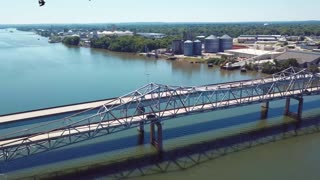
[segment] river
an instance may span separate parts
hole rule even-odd
[[[256,76],[256,74],[240,74],[240,72],[228,73],[214,69],[210,69],[203,65],[195,65],[179,62],[172,62],[164,60],[147,59],[130,54],[108,52],[101,50],[96,50],[87,48],[67,47],[61,44],[51,44],[47,43],[48,39],[36,35],[31,32],[21,32],[17,31],[10,33],[4,30],[0,30],[0,50],[1,58],[0,62],[1,102],[4,106],[0,109],[0,114],[16,112],[74,103],[103,99],[119,96],[132,91],[150,82],[171,85],[181,85],[188,86],[208,84],[234,80],[249,79]]]
[[[86,48],[68,47],[61,44],[49,44],[47,39],[30,32],[0,30],[0,114],[6,114],[62,105],[110,98],[123,95],[151,82],[170,85],[193,86],[256,78],[264,76],[258,73],[246,73],[222,71],[218,68],[209,68],[203,64],[192,64],[185,62],[149,59],[130,54],[105,51]],[[320,150],[320,145],[310,141],[319,139],[319,135],[311,135],[294,140],[287,140],[238,153],[200,165],[194,168],[181,172],[157,175],[145,178],[164,179],[192,179],[196,178],[209,179],[216,175],[220,179],[254,179],[268,177],[275,179],[279,177],[290,177],[288,179],[297,179],[296,174],[286,170],[297,167],[301,159],[295,157],[288,161],[288,156],[280,156],[287,150],[306,154],[308,158],[301,158],[306,162],[299,166],[302,174],[304,168],[309,169],[319,162],[318,155],[314,149]],[[42,173],[50,172],[54,169],[59,170],[81,166],[87,166],[119,159],[156,152],[148,143],[148,133],[146,133],[145,144],[137,146],[137,130],[130,130],[116,135],[99,138],[60,149],[7,163],[1,163],[1,172],[10,179]],[[263,121],[260,120],[260,105],[254,105],[181,118],[175,120],[164,122],[164,146],[166,150],[234,133],[291,121],[293,119],[282,116],[284,101],[277,101],[270,104],[271,108],[269,118]],[[305,99],[304,117],[316,117],[320,116],[318,104],[320,97],[309,97]],[[313,179],[318,176],[317,171],[309,171],[310,175],[308,179]],[[279,176],[263,176],[261,168],[270,174],[279,174]],[[24,125],[11,125],[17,128],[24,128]],[[2,126],[0,130],[4,131],[8,126]],[[269,152],[267,157],[262,153]],[[276,167],[283,170],[275,171]],[[291,153],[292,157],[298,154]]]

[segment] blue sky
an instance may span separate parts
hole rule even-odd
[[[47,23],[86,23],[131,22],[229,22],[260,21],[264,22],[269,21],[289,21],[312,20],[320,20],[320,15],[319,11],[320,5],[320,0],[270,0],[266,1],[248,0],[161,0],[157,1],[147,0],[57,0],[48,0],[45,7],[38,7],[37,0],[0,0],[0,24],[16,24]]]

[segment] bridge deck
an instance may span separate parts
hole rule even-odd
[[[8,115],[0,116],[0,123],[5,123],[23,120],[29,119],[42,117],[49,116],[66,113],[70,113],[78,111],[81,111],[89,109],[100,106],[104,104],[108,103],[112,101],[112,99],[110,100],[105,100],[93,102],[79,104],[66,106],[60,107],[56,107],[47,109],[30,111],[31,112],[25,112],[13,114]]]
[[[223,109],[278,100],[288,98],[296,98],[299,102],[298,116],[301,116],[302,110],[303,96],[320,95],[320,76],[309,72],[306,70],[299,70],[290,68],[271,76],[260,79],[223,83],[205,86],[191,87],[170,86],[151,83],[123,96],[112,99],[66,106],[15,114],[4,116],[0,116],[0,123],[19,121],[60,114],[71,112],[78,112],[70,116],[55,120],[29,128],[6,134],[0,136],[0,160],[7,161],[67,146],[73,144],[136,127],[141,127],[145,124],[148,124],[155,120],[163,121],[164,120]],[[287,101],[285,109],[289,109],[290,101]]]
[[[31,112],[25,112],[13,114],[8,115],[0,116],[0,124],[3,123],[7,123],[24,120],[37,118],[42,117],[51,116],[60,114],[69,113],[87,110],[92,108],[99,107],[105,104],[112,105],[118,104],[121,102],[114,101],[118,98],[113,98],[115,99],[104,100],[79,104],[71,105],[67,106],[57,107],[47,109],[30,111]],[[221,88],[219,89],[233,88],[241,86],[249,86],[257,83],[261,81],[260,79],[256,80],[247,80],[229,83],[224,83],[218,84],[199,87],[196,89],[199,90],[216,89]],[[264,79],[265,82],[271,82],[274,80],[271,78],[267,78],[269,79]],[[152,94],[146,97],[147,100],[149,96],[151,100]],[[183,94],[183,91],[179,93]],[[129,101],[130,98],[126,99]]]
[[[34,135],[28,139],[28,142],[26,142],[24,137],[11,139],[2,141],[0,141],[0,145],[2,148],[16,146],[24,143],[28,144],[29,143],[39,142],[57,138],[65,137],[88,132],[91,132],[97,129],[106,129],[121,126],[128,119],[124,118],[122,119],[118,119],[117,121],[105,122],[99,125],[99,123],[75,127],[74,129],[66,129],[56,130],[42,134],[38,134]],[[218,108],[230,107],[239,103],[238,100],[225,100],[227,101],[217,102],[217,104],[205,104],[192,107],[181,108],[172,110],[163,111],[157,113],[160,113],[162,117],[167,117],[181,115],[199,111],[212,110]],[[145,117],[147,115],[137,115],[131,119],[131,124],[136,124],[142,121],[149,121]],[[276,99],[283,97],[282,93],[273,93],[266,96],[265,101]],[[260,96],[253,96],[250,101],[246,101],[247,98],[244,98],[243,104],[257,102],[261,101]],[[295,95],[301,94],[301,90],[290,91],[290,95]],[[309,88],[308,91],[312,93],[313,92],[318,92],[318,89]],[[219,107],[217,106],[219,102]]]

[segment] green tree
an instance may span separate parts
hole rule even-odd
[[[103,37],[96,39],[92,39],[91,42],[91,47],[95,48],[99,48],[108,49],[112,51],[125,52],[144,52],[146,47],[151,51],[156,49],[165,48],[169,48],[173,39],[173,37],[169,37],[161,39],[149,39],[139,36],[126,36],[118,37],[114,36],[116,37]]]
[[[110,44],[111,38],[107,37],[104,37],[96,39],[91,39],[91,47],[96,48],[104,49],[108,49]]]
[[[80,42],[80,37],[76,36],[71,36],[73,37],[68,37],[64,38],[62,42],[67,45],[78,46]]]

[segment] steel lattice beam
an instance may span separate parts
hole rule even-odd
[[[54,149],[116,132],[125,130],[139,126],[140,121],[147,124],[156,119],[160,121],[171,119],[177,117],[206,112],[227,108],[242,106],[254,103],[268,102],[274,100],[283,99],[289,97],[320,94],[320,76],[311,73],[305,70],[296,71],[293,67],[289,69],[265,78],[254,80],[240,81],[196,87],[188,87],[170,86],[151,83],[139,89],[128,94],[115,99],[107,104],[91,109],[91,111],[96,109],[96,113],[90,114],[85,111],[61,120],[54,121],[47,124],[13,133],[5,135],[0,137],[0,159],[5,161],[38,153]]]

